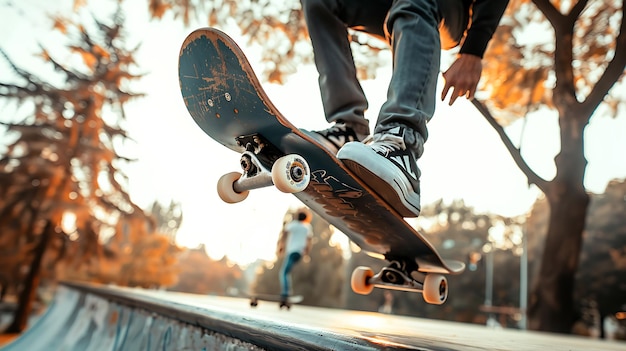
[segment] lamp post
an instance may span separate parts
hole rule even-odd
[[[520,258],[520,297],[519,295],[520,303],[520,320],[518,325],[521,330],[527,330],[527,311],[528,271],[528,262],[527,235],[526,224],[524,224],[524,229],[522,233],[522,252]]]
[[[482,251],[486,254],[485,267],[486,267],[485,290],[485,296],[484,305],[489,311],[487,320],[486,324],[491,327],[495,327],[497,323],[493,315],[492,309],[493,303],[493,259],[494,261],[493,253],[495,248],[491,242],[484,244]]]

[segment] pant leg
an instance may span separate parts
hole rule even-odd
[[[319,73],[319,82],[326,119],[331,123],[340,120],[362,124],[369,128],[368,123],[364,118],[364,114],[368,107],[368,103],[357,76],[351,49],[347,28],[352,27],[368,32],[380,37],[384,36],[383,26],[388,11],[391,5],[391,0],[301,0],[303,10],[314,52],[315,63]]]
[[[291,278],[290,274],[293,267],[301,258],[301,254],[295,252],[288,255],[285,259],[281,268],[280,276],[281,292],[281,296],[286,297],[290,295],[291,289]]]
[[[440,67],[441,46],[438,28],[441,20],[437,0],[395,0],[389,13],[386,25],[386,29],[391,40],[393,59],[393,71],[387,95],[387,99],[381,108],[376,126],[375,133],[385,131],[400,125],[408,127],[415,132],[411,135],[405,135],[405,141],[409,147],[413,148],[418,158],[423,153],[423,144],[428,136],[426,124],[433,116],[435,108],[437,79]]]

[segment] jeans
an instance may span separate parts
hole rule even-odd
[[[286,257],[281,268],[280,275],[279,275],[281,287],[281,297],[287,298],[291,294],[291,276],[290,274],[293,267],[302,257],[301,253],[293,252]]]
[[[428,134],[426,123],[432,118],[435,108],[437,78],[440,67],[441,42],[439,30],[440,24],[445,23],[446,31],[458,44],[464,29],[463,23],[467,20],[461,0],[301,0],[305,18],[313,47],[315,63],[319,73],[319,82],[325,115],[328,122],[340,121],[368,125],[363,113],[368,109],[368,103],[358,80],[349,41],[348,28],[356,29],[386,40],[391,46],[393,57],[393,72],[387,93],[387,99],[380,110],[374,132],[380,133],[402,124],[414,132],[404,141],[420,156]]]

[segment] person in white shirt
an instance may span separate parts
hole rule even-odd
[[[307,255],[310,249],[313,232],[311,224],[311,217],[306,211],[301,211],[296,214],[295,219],[290,222],[285,226],[278,243],[278,255],[284,254],[285,257],[279,274],[279,278],[281,287],[281,299],[286,301],[291,294],[291,271],[296,263],[300,261],[304,255]]]

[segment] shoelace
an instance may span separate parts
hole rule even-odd
[[[327,135],[330,135],[338,132],[345,133],[346,131],[347,126],[344,124],[336,124],[334,125],[323,132]]]
[[[385,155],[390,152],[397,150],[405,150],[406,146],[403,137],[397,136],[396,135],[379,133],[369,137],[364,141],[365,144],[369,144],[375,152]]]

